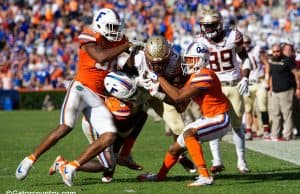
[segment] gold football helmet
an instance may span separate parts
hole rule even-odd
[[[243,44],[247,51],[249,51],[251,48],[251,40],[250,36],[246,35],[243,35]]]
[[[207,9],[203,11],[203,14],[200,20],[200,29],[203,34],[209,39],[213,39],[217,37],[223,29],[223,20],[222,15],[218,11],[211,9]]]
[[[147,42],[144,50],[147,64],[149,68],[155,72],[159,72],[163,70],[165,68],[165,64],[168,63],[170,54],[171,53],[171,49],[169,44],[165,38],[161,36],[152,36],[154,37],[150,37]]]

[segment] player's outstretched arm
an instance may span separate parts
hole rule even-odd
[[[105,62],[114,58],[123,52],[131,47],[131,43],[129,42],[125,42],[125,43],[115,47],[114,48],[104,49],[94,43],[90,43],[83,45],[83,49],[85,49],[89,55],[99,63],[101,63]]]
[[[177,88],[168,83],[163,77],[159,76],[158,80],[160,85],[164,91],[169,97],[172,100],[177,104],[189,99],[193,96],[198,92],[200,90],[195,87],[185,86],[184,88],[180,89]]]

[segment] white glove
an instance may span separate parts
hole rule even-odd
[[[243,95],[247,94],[248,92],[248,87],[249,83],[248,78],[244,77],[243,77],[241,81],[238,83],[237,87],[239,91],[240,94]]]
[[[141,41],[137,40],[132,40],[128,41],[133,44],[132,45],[129,49],[130,54],[131,53],[137,48],[144,48],[145,47],[145,43]]]
[[[154,82],[152,80],[149,86],[150,86],[148,89],[149,92],[151,96],[153,96],[158,92],[159,88],[159,82]]]
[[[149,89],[150,95],[157,98],[162,101],[163,101],[166,96],[166,94],[158,91],[159,89],[159,82],[151,82],[150,88]]]
[[[134,46],[138,46],[143,47],[145,46],[145,43],[143,41],[135,40],[130,40],[128,41],[134,45]]]
[[[136,84],[139,88],[140,87],[147,89],[145,90],[149,90],[151,86],[152,81],[151,80],[151,79],[147,77],[145,79],[143,76],[139,76],[135,78]]]

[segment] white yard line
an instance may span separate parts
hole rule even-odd
[[[264,141],[261,139],[255,139],[251,141],[246,141],[246,146],[248,149],[256,151],[273,157],[278,159],[287,161],[295,164],[300,165],[300,139],[287,141],[285,142],[278,142]],[[230,134],[231,135],[227,135],[222,139],[228,142],[233,143],[232,135]]]

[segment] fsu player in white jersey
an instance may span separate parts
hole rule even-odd
[[[243,35],[244,42],[244,46],[246,49],[253,67],[250,73],[249,78],[249,95],[244,96],[245,103],[246,127],[246,140],[252,140],[252,131],[251,127],[253,122],[253,115],[254,102],[257,101],[257,107],[263,126],[263,138],[266,140],[270,139],[270,134],[268,110],[267,104],[268,92],[267,94],[268,86],[268,78],[264,72],[269,72],[269,65],[262,62],[265,61],[260,59],[267,54],[262,49],[260,45],[256,45],[252,46],[251,43],[251,38],[247,35]],[[260,135],[258,130],[256,135]]]
[[[164,37],[160,36],[154,36],[149,38],[147,42],[143,51],[138,51],[134,58],[134,64],[138,71],[139,75],[137,79],[139,85],[143,87],[143,83],[149,83],[149,80],[153,74],[149,72],[155,72],[160,71],[167,81],[178,88],[182,87],[184,82],[186,81],[186,77],[184,77],[180,66],[181,62],[180,56],[175,50],[171,49],[171,47]],[[156,113],[162,117],[166,124],[171,130],[174,135],[174,140],[176,140],[178,135],[181,134],[182,130],[185,127],[184,122],[180,113],[181,111],[176,109],[175,106],[168,104],[163,102],[164,95],[154,97],[150,95],[148,91],[145,91],[144,100],[148,103],[150,107],[154,109]],[[179,158],[178,162],[189,172],[195,172],[194,166],[192,162],[183,154]],[[147,90],[147,85],[145,87]]]
[[[246,165],[245,158],[245,139],[244,130],[241,126],[242,117],[244,110],[243,99],[243,95],[248,92],[248,78],[251,66],[247,53],[243,45],[243,36],[239,31],[234,29],[230,30],[225,30],[223,27],[223,20],[221,15],[218,11],[210,9],[205,9],[200,20],[200,26],[201,34],[196,37],[196,41],[204,43],[208,48],[210,52],[210,59],[209,68],[214,70],[221,82],[223,93],[229,98],[231,105],[230,116],[232,120],[233,132],[233,139],[236,146],[236,150],[238,159],[237,164],[238,169],[241,173],[245,173],[249,171]],[[224,167],[222,163],[219,148],[219,140],[214,140],[209,143],[210,145],[213,157],[213,166],[211,169],[212,173],[223,171]],[[236,60],[237,54],[242,61],[242,67]]]

